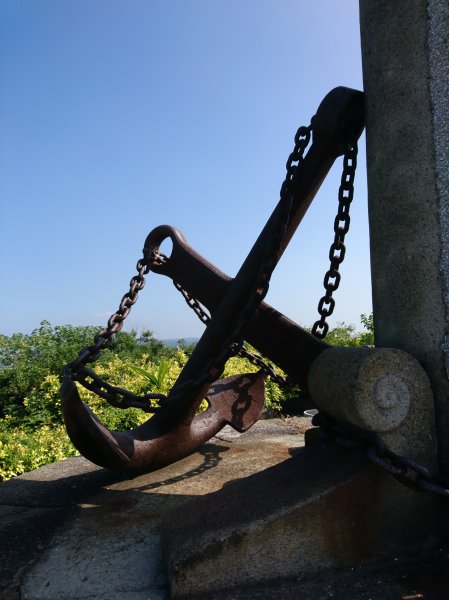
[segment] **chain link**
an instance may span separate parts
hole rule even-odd
[[[260,354],[250,351],[243,346],[239,349],[238,354],[239,356],[248,360],[252,364],[258,367],[269,376],[272,381],[282,387],[287,384],[287,379],[278,373],[276,371],[274,367],[271,363],[266,362]]]
[[[202,322],[207,325],[211,318],[209,315],[197,300],[183,288],[180,284],[173,280],[174,287],[181,293],[187,304],[195,313]]]
[[[319,339],[323,339],[328,334],[329,326],[326,320],[333,312],[335,307],[335,300],[332,295],[339,287],[341,276],[339,268],[345,257],[346,248],[344,244],[345,238],[350,226],[350,206],[353,199],[354,189],[354,180],[357,163],[357,143],[353,142],[347,148],[344,154],[343,161],[343,170],[338,195],[339,202],[337,215],[334,222],[334,239],[329,252],[330,268],[326,273],[324,278],[323,285],[326,291],[325,295],[321,298],[318,304],[318,312],[320,316],[319,320],[315,322],[312,328],[312,334]]]
[[[388,449],[380,437],[376,433],[364,431],[349,425],[336,421],[328,415],[321,412],[313,416],[312,424],[320,427],[324,433],[338,444],[347,449],[364,451],[369,460],[398,479],[403,484],[416,490],[432,492],[444,497],[449,497],[449,489],[440,477],[433,474],[424,466],[409,458],[401,456]]]

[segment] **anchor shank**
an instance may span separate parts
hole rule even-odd
[[[291,207],[287,215],[284,232],[277,245],[272,251],[271,272],[277,263],[336,158],[343,153],[347,144],[356,140],[363,129],[363,93],[345,88],[337,88],[326,96],[319,108],[313,122],[313,142],[292,182]],[[172,391],[176,392],[177,387],[189,380],[195,380],[202,374],[205,365],[220,353],[224,339],[235,330],[236,325],[246,318],[244,314],[248,297],[252,295],[259,284],[260,268],[265,257],[267,246],[270,247],[273,227],[277,226],[278,212],[284,209],[285,198],[282,197],[233,281],[229,285],[226,293],[175,385]]]

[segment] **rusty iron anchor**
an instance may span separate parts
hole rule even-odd
[[[323,99],[313,120],[313,142],[296,171],[288,191],[279,202],[235,278],[228,282],[221,302],[214,308],[211,320],[179,377],[160,409],[145,424],[126,432],[113,432],[107,429],[81,400],[74,381],[75,375],[68,364],[61,390],[62,408],[67,430],[74,445],[91,461],[102,466],[128,472],[137,472],[154,470],[171,463],[191,453],[228,423],[238,430],[244,431],[259,418],[263,408],[264,373],[235,376],[213,383],[220,374],[229,355],[229,348],[236,340],[247,336],[248,329],[258,323],[257,311],[267,290],[271,274],[333,163],[349,143],[357,140],[363,130],[363,93],[345,88],[335,88]],[[199,406],[205,397],[210,405],[204,413],[196,414]]]

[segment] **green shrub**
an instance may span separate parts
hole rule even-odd
[[[64,365],[75,359],[81,349],[93,343],[94,335],[98,332],[98,328],[90,326],[76,327],[69,325],[53,326],[47,321],[43,321],[30,335],[16,334],[10,336],[0,335],[0,417],[11,416],[19,426],[27,416],[27,409],[24,403],[26,397],[35,396],[35,390],[40,388],[46,378],[51,375],[62,376]],[[170,356],[174,353],[153,337],[151,331],[144,331],[139,338],[135,331],[130,332],[121,332],[116,335],[110,347],[104,350],[97,364],[105,365],[115,356],[132,361],[141,360],[143,356],[156,362],[165,357]]]
[[[63,425],[52,426],[43,426],[34,431],[15,427],[8,427],[8,420],[2,420],[0,428],[0,480],[5,480],[40,467],[44,465],[58,461],[68,457],[74,456],[78,453],[71,443]]]
[[[40,326],[29,335],[15,334],[9,337],[0,334],[0,435],[0,477],[6,479],[77,453],[65,431],[60,406],[59,391],[63,365],[76,357],[81,348],[91,344],[97,328],[92,327],[52,326],[44,320]],[[191,354],[192,348],[182,344],[175,350],[167,349],[147,331],[138,338],[135,332],[118,334],[111,348],[104,351],[95,366],[95,372],[110,383],[140,395],[150,392],[167,394],[177,379]],[[90,391],[78,385],[81,398],[88,404],[106,426],[113,430],[126,430],[140,425],[149,418],[149,414],[134,408],[124,410],[113,407]],[[358,334],[353,326],[342,323],[330,331],[326,340],[330,344],[344,346],[372,345],[374,341],[372,316],[361,315],[365,331]],[[266,415],[271,415],[300,406],[301,390],[294,384],[282,389],[269,378],[266,383]],[[226,364],[222,378],[232,375],[257,371],[258,367],[239,357],[233,357]],[[205,400],[200,409],[205,410],[207,404]]]

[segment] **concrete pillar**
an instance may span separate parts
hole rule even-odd
[[[376,346],[400,348],[413,355],[424,367],[430,379],[435,399],[440,472],[449,481],[449,337],[448,333],[449,297],[449,6],[447,0],[360,0],[362,52],[366,101],[368,179],[371,257]]]

